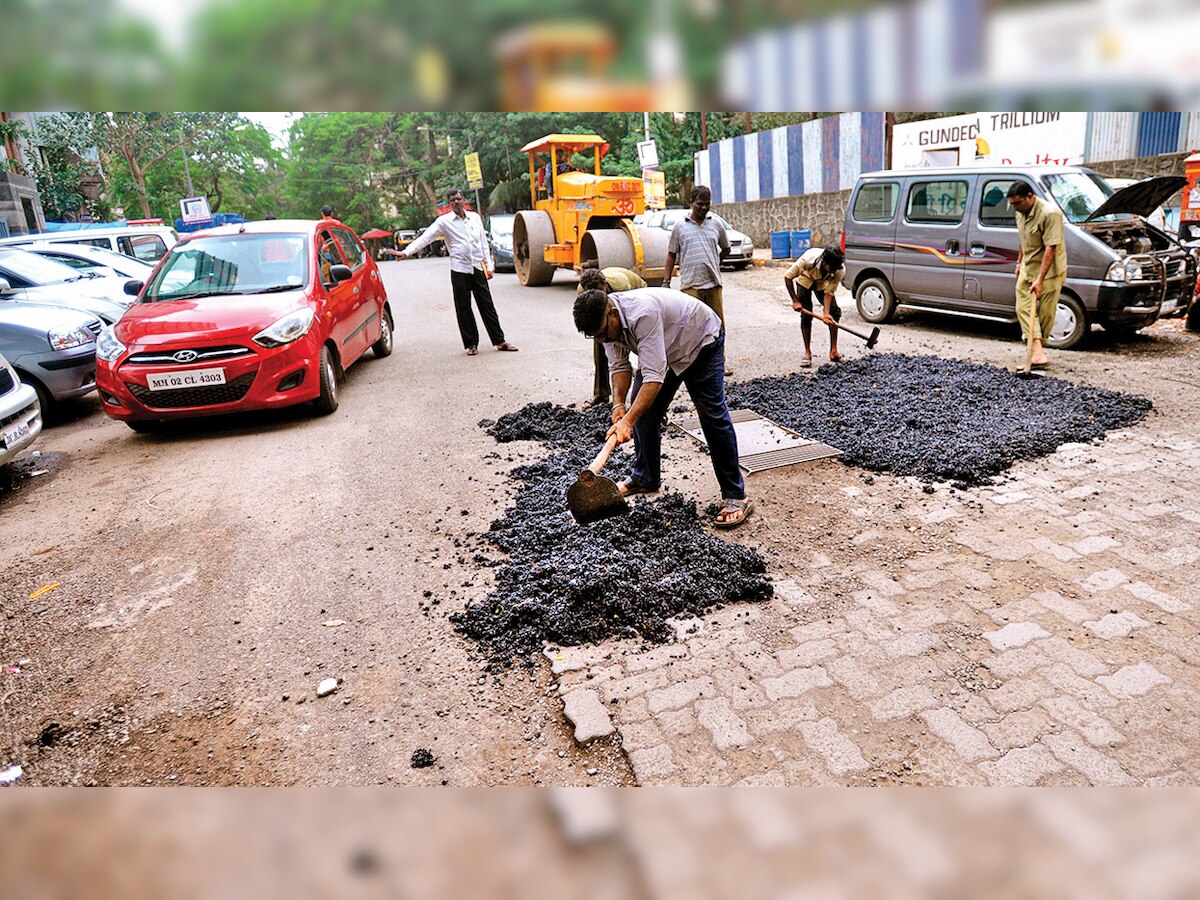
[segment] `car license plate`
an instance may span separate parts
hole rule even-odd
[[[29,435],[30,431],[30,423],[24,422],[4,432],[2,437],[4,445],[6,449],[14,447],[20,441]]]
[[[1172,299],[1164,302],[1161,307],[1160,314],[1166,314],[1175,311],[1178,305],[1177,299]]]
[[[151,391],[171,390],[203,387],[226,384],[224,368],[211,368],[169,373],[151,374],[147,375],[147,386]]]

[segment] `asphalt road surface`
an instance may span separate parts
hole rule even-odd
[[[455,323],[446,259],[382,263],[397,330],[396,352],[386,360],[363,359],[348,371],[337,413],[321,419],[302,409],[188,423],[163,435],[143,436],[105,418],[94,395],[71,408],[64,422],[47,429],[0,502],[0,560],[4,617],[0,621],[0,765],[21,764],[30,784],[629,784],[636,779],[618,735],[576,747],[548,665],[489,675],[474,648],[455,632],[447,616],[488,591],[491,570],[474,563],[462,545],[471,531],[485,531],[513,490],[503,473],[540,452],[531,445],[498,445],[476,424],[533,401],[582,402],[591,397],[591,346],[572,326],[575,277],[559,272],[549,288],[523,289],[511,273],[497,273],[492,288],[506,336],[521,352],[495,353],[484,338],[478,357],[465,357]],[[1058,376],[1148,394],[1173,423],[1197,421],[1193,377],[1196,341],[1167,327],[1120,345],[1098,331],[1090,351],[1056,355]],[[779,268],[727,274],[728,357],[738,379],[795,372],[800,352],[799,319],[786,300]],[[811,539],[838,497],[822,493],[822,480],[859,479],[835,461],[755,476],[750,489],[789,507],[773,521],[769,503],[756,526],[733,535],[768,554],[769,567],[812,556]],[[1006,364],[1020,363],[1024,352],[1011,327],[912,315],[885,331],[879,350],[934,353]],[[698,500],[715,499],[715,481],[704,457],[675,453],[666,473],[686,465]],[[895,548],[917,540],[902,523],[876,522],[875,529],[895,528]],[[317,699],[315,686],[326,677],[341,679],[337,693]],[[825,328],[813,329],[818,360],[828,348]],[[840,347],[850,357],[867,351],[847,334]],[[415,751],[429,750],[433,765],[413,768]],[[846,323],[859,322],[846,295]],[[699,770],[687,782],[710,780]]]

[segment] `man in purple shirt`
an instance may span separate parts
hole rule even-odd
[[[614,402],[609,438],[615,436],[619,445],[633,438],[636,452],[632,476],[619,486],[623,495],[657,492],[660,485],[662,423],[680,384],[685,385],[698,413],[723,500],[723,507],[713,520],[717,528],[735,528],[753,511],[740,470],[736,435],[724,396],[724,335],[718,316],[699,300],[668,288],[645,288],[622,292],[584,291],[575,300],[574,317],[577,330],[603,344],[609,361]],[[639,369],[634,373],[629,358],[631,351],[638,355]],[[633,385],[632,407],[623,403]]]

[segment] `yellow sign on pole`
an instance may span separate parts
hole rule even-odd
[[[662,171],[643,169],[645,204],[647,208],[656,209],[666,209],[665,175]]]
[[[478,152],[464,154],[464,156],[468,185],[472,189],[479,189],[483,187],[483,181]]]

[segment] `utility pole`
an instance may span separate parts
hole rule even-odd
[[[707,149],[708,145],[707,132],[707,113],[704,111],[700,111],[700,119],[701,139],[702,149]]]
[[[650,140],[650,113],[647,111],[643,113],[644,119],[643,125],[644,127],[644,140]]]

